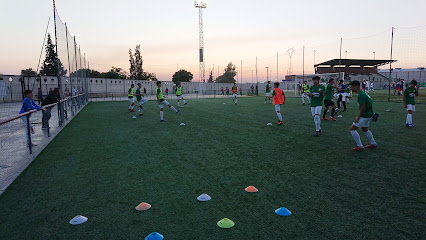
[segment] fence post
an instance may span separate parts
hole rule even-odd
[[[30,114],[26,115],[26,119],[27,135],[27,142],[29,149],[31,155],[32,153],[32,145],[31,136],[30,123],[29,119],[30,115],[28,115]]]

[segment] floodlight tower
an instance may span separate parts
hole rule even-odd
[[[201,82],[205,82],[205,71],[204,52],[204,42],[203,23],[203,18],[202,9],[207,7],[207,0],[195,0],[194,5],[195,7],[199,9],[199,77],[200,75],[199,80]]]
[[[289,48],[287,52],[287,53],[289,57],[289,64],[288,75],[292,75],[293,73],[292,58],[293,55],[295,51],[293,48]]]

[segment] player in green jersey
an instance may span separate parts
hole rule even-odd
[[[410,83],[409,87],[407,87],[404,91],[403,96],[403,100],[404,106],[407,110],[406,127],[414,127],[413,123],[412,122],[412,115],[415,110],[415,96],[418,96],[419,91],[419,87],[416,80],[412,80]]]
[[[133,108],[134,104],[134,99],[133,92],[134,84],[132,83],[130,88],[128,90],[128,98],[131,104],[128,109],[130,112],[134,112]]]
[[[167,106],[177,113],[179,113],[180,110],[175,109],[175,108],[168,103],[165,99],[167,97],[163,96],[163,94],[161,88],[162,83],[161,81],[157,81],[156,83],[157,87],[156,94],[157,99],[160,109],[160,121],[165,121],[163,117],[163,110],[164,106]]]
[[[324,100],[324,104],[325,108],[323,113],[323,117],[322,120],[329,120],[329,119],[325,117],[329,107],[330,105],[332,108],[331,112],[331,116],[330,118],[334,121],[336,121],[335,117],[334,119],[334,115],[336,108],[333,99],[334,90],[337,89],[334,79],[330,79],[328,82],[328,83],[325,90]]]
[[[318,136],[321,135],[320,117],[324,95],[325,90],[324,86],[319,84],[320,76],[316,76],[312,78],[312,80],[314,85],[310,87],[310,91],[309,95],[311,99],[311,111],[312,115],[314,118],[315,125],[316,127],[316,131],[314,136]]]
[[[137,83],[138,87],[135,94],[137,100],[139,104],[139,115],[142,116],[143,114],[143,105],[147,103],[148,101],[148,100],[142,92],[141,89],[142,85],[141,83]]]
[[[176,96],[178,100],[178,105],[179,109],[181,106],[180,104],[180,100],[183,100],[184,105],[186,105],[187,104],[185,100],[182,95],[182,88],[180,83],[178,83],[176,89]]]
[[[266,87],[265,100],[264,104],[266,104],[269,97],[269,103],[271,103],[270,87],[270,83],[272,82],[268,81]]]
[[[353,81],[349,84],[352,92],[358,93],[358,101],[360,112],[350,128],[350,131],[357,145],[356,147],[351,150],[356,151],[363,151],[364,148],[376,148],[377,144],[374,139],[372,132],[369,129],[369,124],[372,119],[374,114],[372,106],[373,101],[365,92],[361,90],[361,83],[358,81]],[[363,146],[361,141],[360,136],[357,131],[358,128],[362,128],[362,130],[371,143],[367,146]]]

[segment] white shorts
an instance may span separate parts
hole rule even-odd
[[[168,100],[163,100],[165,101],[160,102],[159,107],[162,108],[166,107],[170,104],[166,101]]]
[[[142,97],[141,100],[138,101],[139,105],[143,105],[148,102],[148,99],[144,97]]]
[[[303,96],[305,97],[309,97],[309,93],[307,92],[303,92],[302,95]]]
[[[233,93],[233,97],[237,97],[238,95],[235,93]]]
[[[342,97],[342,101],[346,101],[346,93],[340,93],[339,95],[343,96]]]
[[[270,93],[266,93],[266,97],[269,97],[270,95]]]
[[[365,127],[369,127],[370,122],[372,119],[372,117],[368,118],[365,118],[361,117],[359,121],[357,123],[353,122],[353,125],[359,128]]]
[[[275,106],[275,110],[276,112],[280,111],[281,104],[276,104]]]
[[[183,97],[184,96],[180,95],[178,96],[177,97],[178,101],[179,100],[183,99]]]
[[[318,106],[314,107],[311,107],[311,110],[312,116],[319,115],[320,115],[322,110],[322,106]]]
[[[415,105],[409,104],[407,104],[407,110],[412,110],[414,113],[415,109]]]
[[[133,98],[129,98],[130,103],[134,103],[134,98],[132,97]]]

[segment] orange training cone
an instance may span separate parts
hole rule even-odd
[[[258,189],[251,185],[252,186],[249,186],[246,188],[245,189],[246,192],[258,192]]]
[[[151,205],[145,202],[143,202],[139,204],[136,208],[136,210],[141,211],[147,210],[152,207],[151,206]]]

